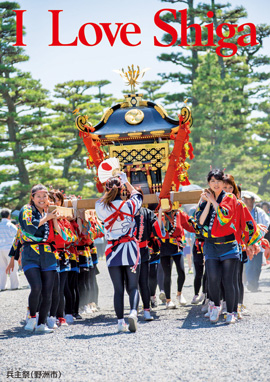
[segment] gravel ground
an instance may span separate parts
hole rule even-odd
[[[24,275],[20,276],[22,290],[0,292],[0,381],[18,380],[23,381],[53,380],[82,382],[87,381],[179,381],[261,381],[270,381],[269,351],[270,277],[270,269],[263,269],[260,283],[261,293],[251,293],[246,291],[245,300],[249,312],[242,321],[230,326],[225,325],[223,319],[213,326],[200,312],[200,306],[189,305],[167,312],[164,305],[159,305],[153,313],[155,318],[154,322],[144,322],[140,317],[137,333],[116,333],[116,319],[113,308],[112,298],[113,292],[105,262],[101,260],[99,266],[101,272],[98,278],[100,293],[99,304],[102,310],[68,327],[60,328],[51,334],[42,335],[28,334],[23,328],[29,291]],[[187,274],[183,293],[189,303],[193,296],[193,275]],[[174,269],[172,289],[174,299],[176,288],[176,275]],[[126,298],[125,306],[128,315],[128,302]]]

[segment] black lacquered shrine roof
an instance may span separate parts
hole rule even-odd
[[[101,140],[109,141],[114,140],[133,140],[137,137],[140,140],[148,140],[152,138],[161,137],[165,139],[169,139],[172,128],[176,127],[180,122],[169,117],[163,107],[153,102],[147,101],[142,101],[138,95],[128,98],[129,102],[125,102],[116,105],[107,110],[99,123],[95,127],[94,125],[95,130],[94,134],[98,135]],[[131,124],[126,121],[126,116],[129,111],[133,111],[138,110],[140,115],[143,115],[143,119],[139,122],[135,124]]]

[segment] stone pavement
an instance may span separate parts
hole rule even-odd
[[[0,292],[0,381],[37,381],[41,380],[52,381],[115,381],[119,382],[170,381],[235,381],[270,381],[269,355],[270,335],[269,325],[270,311],[270,269],[263,268],[260,284],[262,292],[252,293],[246,291],[245,298],[248,313],[241,322],[227,326],[222,318],[215,326],[200,313],[201,307],[189,305],[193,295],[193,275],[187,274],[183,293],[189,303],[185,306],[168,312],[162,304],[152,312],[155,318],[154,322],[144,322],[140,315],[137,333],[116,333],[117,323],[113,307],[113,289],[104,260],[99,263],[100,274],[98,278],[100,293],[99,304],[102,310],[66,328],[62,327],[51,334],[42,335],[28,334],[23,328],[29,291],[24,275],[20,276],[22,290]],[[172,282],[173,300],[176,293],[176,273],[174,269]],[[128,315],[128,299],[125,298],[126,315]]]

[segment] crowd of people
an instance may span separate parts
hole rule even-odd
[[[118,320],[117,332],[137,332],[137,315],[140,295],[143,303],[143,319],[152,322],[151,308],[157,308],[157,284],[160,290],[159,297],[168,309],[175,309],[177,304],[183,305],[187,303],[183,293],[185,278],[184,251],[186,232],[196,235],[192,247],[194,270],[194,295],[191,304],[202,304],[202,310],[212,323],[218,322],[221,313],[226,313],[225,323],[232,324],[241,319],[244,308],[243,268],[245,264],[247,287],[252,292],[258,291],[258,283],[260,275],[264,248],[266,258],[269,254],[269,243],[264,237],[270,224],[269,214],[255,205],[253,196],[241,199],[241,187],[237,186],[233,177],[220,170],[211,170],[207,177],[208,187],[202,192],[200,200],[193,214],[186,214],[175,202],[170,210],[164,210],[160,207],[156,212],[142,206],[144,193],[130,184],[124,172],[107,180],[103,197],[96,202],[95,210],[90,213],[77,213],[75,218],[64,218],[60,213],[61,209],[48,210],[49,205],[64,206],[64,195],[58,190],[49,190],[42,184],[32,186],[29,203],[20,210],[18,231],[9,221],[10,211],[3,209],[1,213],[5,234],[0,235],[0,275],[1,289],[6,289],[6,274],[10,274],[11,289],[18,288],[17,268],[19,260],[30,287],[25,330],[40,333],[51,333],[60,326],[68,325],[88,314],[98,310],[98,286],[96,277],[99,272],[97,267],[98,259],[94,240],[105,235],[106,243],[105,256],[114,291],[114,308]],[[171,298],[171,275],[174,262],[177,273],[176,304]],[[130,311],[127,324],[124,317],[124,297],[125,289],[129,295]],[[120,198],[124,188],[127,200]]]

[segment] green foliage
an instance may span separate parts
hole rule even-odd
[[[12,208],[18,208],[28,201],[29,189],[33,184],[42,183],[52,187],[62,189],[71,194],[80,193],[82,197],[90,197],[96,194],[93,178],[94,174],[86,168],[86,160],[88,156],[84,145],[75,126],[75,116],[72,112],[77,108],[81,113],[89,116],[89,120],[95,125],[102,116],[103,108],[110,105],[114,101],[109,94],[102,92],[104,86],[111,83],[107,80],[88,82],[83,80],[69,81],[55,86],[55,92],[54,97],[60,101],[52,103],[49,98],[49,93],[42,86],[40,82],[32,78],[30,73],[20,71],[15,65],[28,60],[22,48],[13,46],[16,40],[16,26],[14,9],[20,9],[19,4],[11,2],[2,2],[0,6],[0,128],[1,135],[0,144],[0,158],[1,206],[6,205]],[[95,94],[91,94],[92,89],[99,89]]]
[[[153,101],[153,102],[159,99],[163,98],[168,94],[165,92],[158,92],[167,81],[162,81],[158,80],[156,81],[144,81],[140,87],[140,90],[144,90],[145,92],[145,99]]]
[[[57,187],[65,190],[66,194],[80,193],[81,196],[88,197],[96,194],[94,183],[94,173],[86,168],[86,161],[88,155],[82,139],[79,135],[78,131],[75,126],[75,115],[72,113],[76,110],[79,114],[88,116],[88,121],[95,125],[98,123],[102,116],[104,107],[110,106],[114,100],[111,95],[102,92],[103,87],[111,83],[107,80],[95,81],[90,81],[78,80],[76,81],[69,81],[55,86],[55,92],[54,97],[60,99],[60,103],[53,103],[51,107],[53,112],[51,123],[53,133],[51,137],[51,150],[54,160],[62,169],[62,173],[61,178],[67,180],[65,187],[61,186],[56,182]],[[98,87],[98,92],[93,95],[93,91]],[[91,188],[87,185],[92,184]]]
[[[175,105],[185,99],[187,94],[192,103],[193,124],[191,137],[194,147],[195,156],[189,171],[191,181],[205,186],[205,175],[209,170],[210,165],[223,168],[234,175],[237,182],[242,183],[244,189],[250,189],[258,193],[263,197],[269,197],[268,191],[270,180],[268,135],[269,131],[269,98],[266,102],[266,94],[269,94],[269,87],[265,92],[267,81],[270,75],[263,67],[270,64],[270,57],[260,54],[264,39],[270,36],[270,25],[261,24],[256,26],[258,45],[239,47],[236,56],[225,58],[216,55],[215,47],[193,47],[191,43],[195,41],[194,28],[188,28],[188,39],[189,47],[179,47],[181,40],[177,41],[171,53],[163,53],[157,58],[162,61],[174,63],[179,71],[174,73],[159,73],[162,79],[177,83],[181,86],[181,92],[174,93],[166,96],[166,101]],[[199,23],[202,28],[202,43],[207,44],[207,37],[206,30],[203,26],[213,21],[215,30],[220,23],[241,24],[241,19],[248,14],[242,5],[231,8],[230,4],[218,4],[213,0],[195,5],[193,0],[162,0],[163,2],[184,4],[188,12],[188,24]],[[163,20],[170,23],[179,31],[180,14],[176,21],[172,14],[168,13],[163,16]],[[229,41],[235,44],[240,36],[250,32],[248,27],[247,30],[237,34]],[[259,110],[264,113],[264,117],[251,118],[253,110]],[[165,34],[162,40],[168,44],[171,40],[171,36]],[[206,15],[210,9],[215,13],[213,19],[209,19]],[[214,35],[214,40],[217,45],[220,38]],[[226,49],[222,49],[223,55],[229,53]]]
[[[45,162],[48,169],[51,157],[51,153],[45,151],[44,144],[48,139],[51,132],[47,124],[46,112],[45,108],[49,105],[48,98],[48,93],[42,86],[40,82],[32,78],[30,73],[20,71],[15,64],[28,60],[28,56],[24,55],[23,49],[12,45],[16,40],[16,32],[15,13],[11,10],[20,8],[17,3],[5,2],[0,4],[0,15],[1,19],[0,30],[0,120],[2,136],[0,146],[1,150],[0,163],[0,181],[3,182],[5,187],[1,190],[2,196],[2,204],[7,204],[16,207],[22,200],[24,201],[29,191],[30,185],[41,179],[39,175],[41,167]]]
[[[250,166],[247,166],[245,172],[250,178],[250,183],[255,186],[254,190],[264,197],[262,198],[269,200],[270,198],[270,186],[269,188],[270,180],[270,107],[269,86],[268,84],[262,92],[255,106],[258,112],[260,112],[261,116],[251,119],[250,124],[250,133],[251,139],[246,147],[248,155]]]
[[[233,174],[242,187],[258,193],[265,199],[270,199],[270,146],[269,142],[270,126],[269,72],[266,68],[270,63],[270,57],[260,54],[264,39],[270,36],[270,25],[256,25],[258,46],[239,47],[236,56],[225,58],[217,56],[214,47],[194,47],[195,35],[194,27],[188,29],[188,47],[180,47],[180,37],[169,53],[161,53],[157,60],[175,63],[177,71],[169,73],[160,73],[161,80],[144,81],[139,88],[145,93],[145,99],[159,102],[165,105],[168,112],[173,118],[186,98],[192,105],[193,123],[191,136],[195,157],[189,170],[190,180],[198,184],[205,185],[205,177],[211,165],[215,167],[226,168],[226,172]],[[93,126],[98,123],[105,109],[119,101],[102,90],[111,82],[107,80],[95,81],[72,80],[56,85],[54,91],[54,101],[50,100],[48,91],[42,87],[40,81],[33,79],[30,73],[22,72],[16,65],[29,59],[22,48],[13,46],[16,40],[16,26],[14,9],[20,9],[19,3],[6,1],[0,3],[0,158],[1,206],[7,205],[12,208],[18,208],[27,201],[31,184],[42,183],[63,190],[68,194],[75,194],[85,198],[97,196],[94,179],[95,173],[85,167],[88,154],[75,126],[75,108],[82,115],[87,115]],[[216,4],[215,0],[195,4],[194,0],[161,0],[165,3],[179,4],[179,9],[188,8],[188,24],[199,23],[202,27],[202,43],[207,44],[207,29],[202,26],[213,21],[215,30],[222,22],[241,25],[241,19],[247,15],[243,6],[232,7],[228,4]],[[163,15],[163,20],[173,25],[179,32],[181,20],[180,13],[176,21],[171,13]],[[175,92],[168,94],[161,89],[169,81],[175,85]],[[244,31],[235,35],[230,42],[236,44],[238,37],[248,32]],[[206,15],[209,10],[214,10],[214,19],[209,19]],[[168,44],[171,40],[170,35],[163,35],[163,42]],[[215,36],[215,43],[218,44],[219,38]],[[129,94],[130,89],[123,92]]]
[[[227,75],[225,79],[221,79],[221,69],[218,64],[218,60],[215,54],[208,53],[202,59],[197,71],[197,77],[194,81],[191,91],[191,97],[195,97],[197,105],[193,110],[193,116],[194,124],[191,137],[194,147],[194,152],[195,158],[189,171],[190,177],[196,183],[204,185],[204,176],[209,170],[210,166],[220,168],[226,167],[226,171],[230,172],[234,166],[234,162],[239,160],[243,153],[241,149],[247,137],[243,134],[239,134],[239,130],[246,124],[246,115],[238,115],[238,95],[235,91],[236,86],[235,81],[231,76]],[[226,97],[226,102],[223,101]]]

